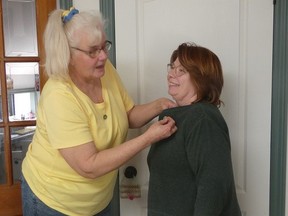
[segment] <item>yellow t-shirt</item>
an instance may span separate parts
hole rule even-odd
[[[117,171],[113,171],[103,176],[96,179],[91,179],[85,178],[76,173],[66,162],[57,149],[75,146],[89,142],[94,141],[98,150],[111,148],[120,144],[125,140],[127,134],[128,126],[127,111],[131,109],[134,104],[124,87],[117,73],[111,63],[108,60],[105,66],[105,75],[101,78],[104,103],[95,104],[71,82],[65,82],[49,79],[43,89],[39,102],[37,113],[37,125],[35,134],[22,165],[23,174],[30,187],[37,197],[50,207],[70,216],[77,215],[84,215],[86,216],[96,214],[106,207],[111,200],[113,195],[113,191],[117,175]]]

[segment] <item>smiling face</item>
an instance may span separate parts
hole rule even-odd
[[[178,58],[172,63],[173,67],[168,71],[167,79],[168,83],[168,92],[170,96],[174,99],[179,106],[189,105],[197,99],[197,94],[196,89],[191,79],[190,75],[180,63]]]
[[[221,106],[222,101],[220,100],[220,96],[224,82],[222,69],[220,60],[215,53],[204,47],[198,46],[192,43],[187,42],[179,45],[177,49],[174,50],[170,58],[170,64],[168,64],[168,74],[167,78],[168,82],[168,93],[172,96],[179,106],[187,105],[192,103],[201,102],[209,103],[217,106]]]

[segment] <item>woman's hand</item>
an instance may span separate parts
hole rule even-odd
[[[169,137],[174,133],[177,131],[177,126],[175,125],[175,121],[170,117],[164,117],[163,119],[156,122],[151,125],[143,135],[146,135],[150,142],[148,142],[152,144],[156,142]]]
[[[161,108],[160,110],[164,110],[170,108],[176,107],[177,105],[175,102],[167,98],[160,98],[158,99],[157,100],[157,101]]]
[[[139,128],[143,126],[149,122],[163,111],[163,110],[177,106],[177,104],[171,100],[167,98],[159,98],[159,99],[152,101],[152,102],[140,105],[136,105],[130,110],[127,113],[128,118],[129,122],[129,127],[132,128]]]

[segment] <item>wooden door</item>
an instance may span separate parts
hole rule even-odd
[[[42,66],[44,62],[44,48],[42,42],[42,37],[49,13],[56,8],[56,0],[33,0],[27,1],[5,0],[1,0],[0,7],[0,85],[1,83],[0,129],[0,216],[9,216],[22,215],[21,192],[19,177],[21,176],[21,166],[22,160],[26,153],[28,144],[34,132],[33,129],[36,124],[36,116],[35,116],[39,94],[44,84],[47,79]],[[20,118],[18,117],[19,107],[23,109],[26,105],[29,109],[31,104],[31,113],[23,113]],[[29,37],[24,40],[20,40],[30,34],[30,28],[35,27],[35,41]],[[15,20],[19,19],[20,16],[22,24],[17,27],[13,26]],[[29,44],[35,45],[32,55],[26,45]],[[31,77],[35,79],[34,85],[31,87]],[[18,48],[15,43],[19,43],[21,50],[17,50]],[[35,19],[31,23],[31,14]],[[35,74],[30,73],[31,70],[36,70]],[[25,98],[29,98],[29,103]]]

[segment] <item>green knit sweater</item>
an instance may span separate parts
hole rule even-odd
[[[205,103],[197,103],[192,105],[173,108],[163,111],[159,117],[160,120],[165,116],[171,116],[175,121],[178,128],[177,132],[172,136],[153,145],[150,150],[147,159],[150,172],[148,199],[148,216],[240,216],[241,214],[236,195],[231,158],[231,149],[228,129],[225,121],[217,107],[213,105]]]

